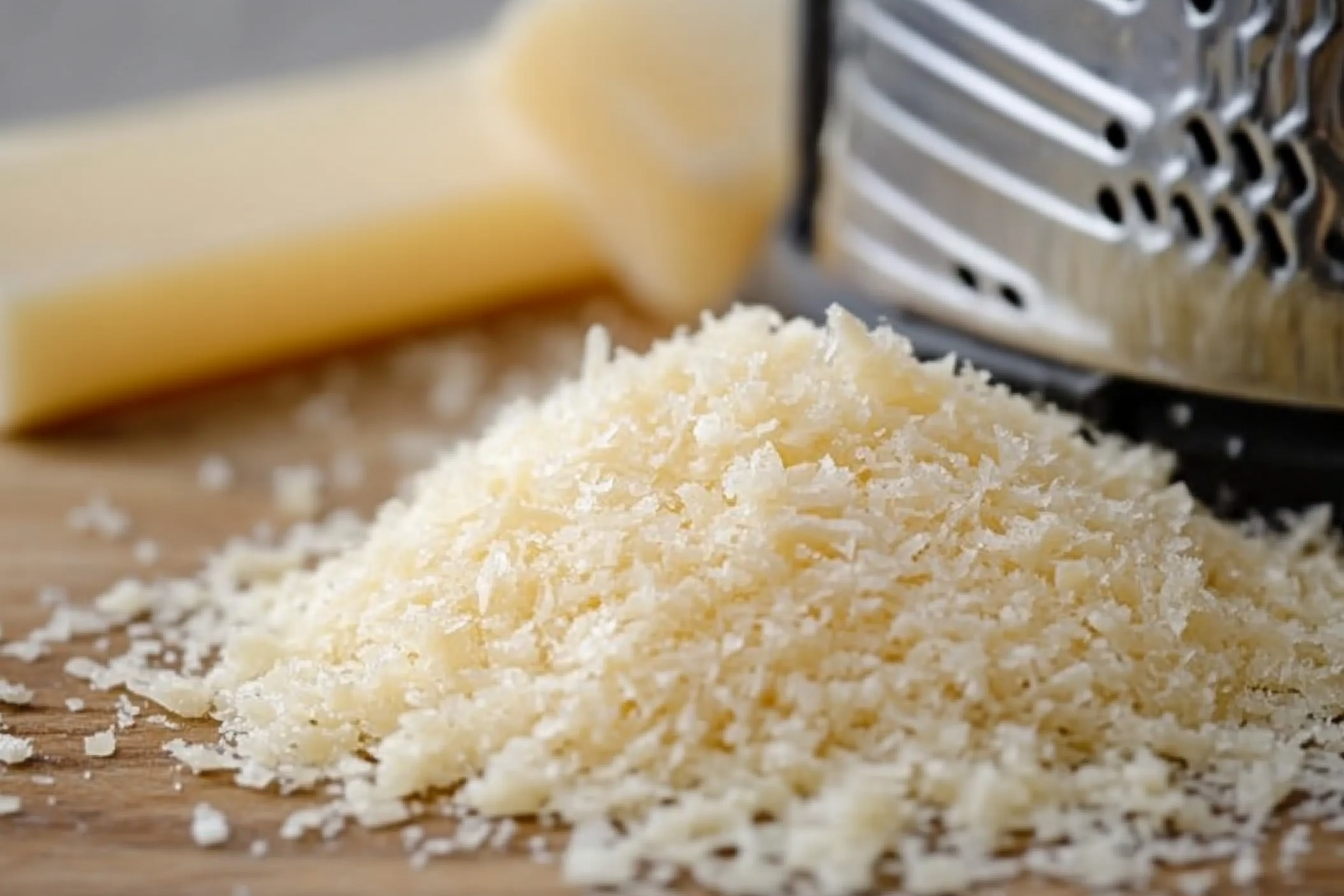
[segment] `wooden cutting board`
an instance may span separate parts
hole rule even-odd
[[[482,417],[469,412],[457,424],[439,423],[427,409],[426,385],[408,378],[395,348],[384,346],[109,414],[24,442],[0,443],[0,624],[11,639],[48,618],[36,595],[45,586],[65,587],[73,600],[87,600],[123,576],[191,575],[208,549],[266,519],[277,520],[270,493],[270,471],[278,464],[326,463],[338,452],[355,452],[367,462],[367,480],[336,503],[368,512],[390,493],[405,469],[406,444],[476,430]],[[556,869],[528,860],[525,829],[505,851],[435,860],[422,870],[413,870],[396,831],[349,831],[333,842],[281,840],[276,834],[284,817],[304,801],[236,789],[228,783],[179,772],[160,748],[170,737],[209,740],[209,725],[194,724],[177,733],[142,719],[120,735],[115,759],[87,759],[81,738],[110,725],[115,696],[92,692],[60,671],[69,655],[97,655],[87,641],[30,665],[0,657],[0,678],[32,686],[37,696],[29,708],[0,707],[11,732],[36,738],[36,760],[0,773],[0,793],[22,796],[22,814],[0,819],[0,896],[50,893],[336,896],[343,894],[565,894]],[[581,313],[568,303],[555,310],[488,321],[446,336],[478,339],[491,355],[495,386],[529,375],[539,381],[547,368],[542,330],[569,322]],[[1344,841],[1321,833],[1296,874],[1262,885],[1261,893],[1344,894]],[[71,531],[66,514],[98,492],[129,514],[134,529],[126,539],[108,540]],[[233,831],[225,847],[207,850],[192,844],[188,831],[193,806],[202,799],[225,811]],[[351,410],[348,421],[304,427],[295,412],[318,390],[343,394]],[[222,495],[201,490],[195,478],[201,459],[216,452],[230,459],[238,471],[237,486]],[[149,568],[136,562],[133,545],[152,538],[163,558]],[[1065,893],[1066,889],[1032,883],[1013,888],[1014,894]],[[648,331],[634,324],[621,329],[626,342],[642,342]],[[71,714],[63,702],[71,696],[87,700],[87,710]],[[253,841],[267,841],[267,856],[257,859],[248,852]],[[451,830],[442,821],[426,825],[431,835]]]

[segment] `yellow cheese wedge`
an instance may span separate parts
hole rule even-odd
[[[790,179],[791,73],[796,4],[787,0],[547,0],[515,6],[504,20],[493,73],[497,89],[520,114],[520,120],[544,149],[562,186],[633,294],[666,316],[684,319],[729,297],[778,212]]]
[[[254,88],[108,118],[0,134],[0,432],[42,424],[119,400],[548,292],[564,292],[616,276],[648,309],[681,319],[728,296],[749,265],[779,204],[788,178],[787,63],[792,4],[781,0],[521,0],[510,7],[491,41],[386,68]]]
[[[481,91],[477,56],[455,53],[390,68],[282,87],[273,86],[118,118],[0,135],[0,430],[28,426],[128,396],[448,316],[465,314],[543,290],[582,284],[604,277],[604,265],[574,217],[494,102]]]

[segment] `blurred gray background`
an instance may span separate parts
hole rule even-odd
[[[500,0],[0,0],[0,126],[116,106],[235,82],[297,72],[431,46],[465,30],[483,27],[501,4]]]

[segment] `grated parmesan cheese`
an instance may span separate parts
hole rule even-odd
[[[23,685],[12,683],[0,678],[0,703],[17,706],[25,706],[31,703],[34,693],[31,689]]]
[[[18,737],[10,734],[0,733],[0,765],[17,765],[25,762],[33,756],[33,744],[31,739]]]
[[[118,696],[116,707],[116,720],[115,724],[117,729],[125,730],[133,726],[135,720],[141,713],[141,708],[135,705],[124,693]]]
[[[1344,671],[1344,564],[1322,512],[1302,517],[1288,535],[1252,534],[1215,520],[1169,479],[1171,458],[1151,449],[1080,437],[1078,420],[1039,408],[948,362],[918,363],[902,339],[833,311],[824,327],[741,308],[637,355],[615,353],[603,329],[590,331],[580,377],[539,401],[512,405],[478,441],[453,446],[367,529],[304,529],[303,550],[234,546],[255,575],[219,558],[190,589],[148,589],[148,613],[163,640],[195,658],[155,682],[221,722],[219,745],[169,748],[291,791],[338,784],[334,802],[290,814],[280,836],[337,830],[347,817],[373,826],[409,820],[414,797],[451,790],[442,812],[461,820],[452,838],[413,838],[411,862],[507,843],[521,814],[573,826],[557,859],[571,884],[627,885],[647,870],[733,893],[778,892],[802,878],[818,896],[865,892],[888,869],[911,894],[946,893],[1031,873],[1101,889],[1150,885],[1158,868],[1232,859],[1231,880],[1251,884],[1262,873],[1257,843],[1277,808],[1298,790],[1324,804],[1344,790],[1344,773],[1317,760],[1344,748],[1339,718]],[[122,675],[134,691],[144,672],[113,662],[90,676]],[[1294,833],[1283,854],[1310,846]]]
[[[157,563],[161,556],[161,550],[157,542],[151,539],[139,539],[133,547],[133,556],[138,565],[151,566]]]
[[[108,758],[115,754],[117,747],[115,728],[111,728],[83,738],[85,755],[97,758]]]
[[[95,535],[111,540],[119,539],[127,534],[131,527],[131,521],[126,513],[113,505],[104,495],[94,494],[82,505],[71,510],[67,516],[67,524],[73,531]]]
[[[17,659],[22,662],[31,664],[47,654],[49,650],[45,643],[31,640],[24,640],[7,643],[0,647],[0,655]]]
[[[17,796],[0,794],[0,817],[16,815],[22,811],[22,799]]]
[[[277,509],[289,518],[310,519],[317,516],[321,509],[324,475],[320,469],[311,465],[277,467],[273,472],[273,495]]]
[[[339,432],[349,429],[352,423],[350,413],[349,398],[345,393],[333,390],[315,393],[303,401],[295,413],[295,421],[300,428],[304,430],[330,433]]]
[[[208,491],[219,492],[225,491],[232,487],[236,479],[236,475],[233,466],[225,457],[218,455],[210,455],[202,460],[197,471],[197,483],[203,489]]]
[[[214,771],[237,770],[241,764],[239,760],[225,751],[215,747],[189,744],[178,737],[168,742],[164,747],[164,751],[195,774],[203,774]]]
[[[1229,871],[1229,879],[1235,886],[1244,887],[1252,885],[1260,879],[1262,871],[1260,858],[1256,850],[1251,847],[1247,847],[1236,854]]]
[[[77,713],[81,712],[85,709],[86,705],[84,700],[80,698],[67,698],[64,702],[68,711],[72,713]]]
[[[351,490],[359,488],[365,480],[366,470],[363,458],[354,452],[344,451],[338,453],[331,459],[329,474],[333,487],[339,490]]]
[[[220,846],[227,842],[230,832],[228,821],[224,814],[207,803],[201,802],[194,807],[190,828],[190,835],[193,842],[200,847],[207,848]]]

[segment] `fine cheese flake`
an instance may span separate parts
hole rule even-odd
[[[197,471],[197,482],[201,488],[209,491],[220,492],[228,490],[234,483],[236,476],[234,468],[227,458],[220,455],[209,455],[202,460]]]
[[[116,753],[117,745],[115,728],[110,728],[87,736],[83,740],[84,752],[86,756],[97,758],[110,758]]]
[[[26,762],[33,756],[34,750],[32,740],[30,739],[0,732],[0,765],[16,765]]]
[[[19,814],[22,810],[22,800],[19,796],[0,794],[0,817],[15,815]]]
[[[230,834],[230,827],[226,816],[219,810],[207,803],[201,802],[194,807],[190,828],[190,835],[193,842],[204,849],[221,846],[227,842]]]
[[[277,467],[273,472],[273,493],[277,509],[288,517],[307,519],[317,516],[321,508],[324,476],[322,470],[312,465],[302,465],[289,467]]]
[[[802,877],[822,896],[861,893],[889,874],[910,894],[947,893],[1028,873],[1102,889],[1147,885],[1158,869],[1235,858],[1230,877],[1249,884],[1261,873],[1257,847],[1276,808],[1297,791],[1313,806],[1338,805],[1344,786],[1340,714],[1344,681],[1344,565],[1325,513],[1306,514],[1283,535],[1220,523],[1170,480],[1170,456],[1081,431],[1080,421],[1013,395],[952,361],[918,362],[902,338],[833,309],[823,326],[740,307],[636,354],[615,352],[604,329],[590,330],[581,375],[540,400],[514,404],[477,440],[456,445],[366,529],[334,538],[280,570],[252,577],[205,572],[199,585],[152,588],[148,615],[196,653],[200,674],[164,671],[153,692],[192,695],[182,706],[220,719],[221,739],[208,754],[179,742],[169,749],[186,764],[270,771],[285,791],[339,783],[337,802],[293,816],[281,836],[338,829],[344,817],[376,826],[409,819],[417,796],[448,791],[461,836],[417,842],[412,860],[489,846],[507,817],[539,814],[571,825],[557,860],[570,883],[597,886],[689,876],[727,894],[775,893]]]
[[[15,706],[25,706],[31,703],[34,693],[31,689],[23,685],[0,679],[0,703]]]

